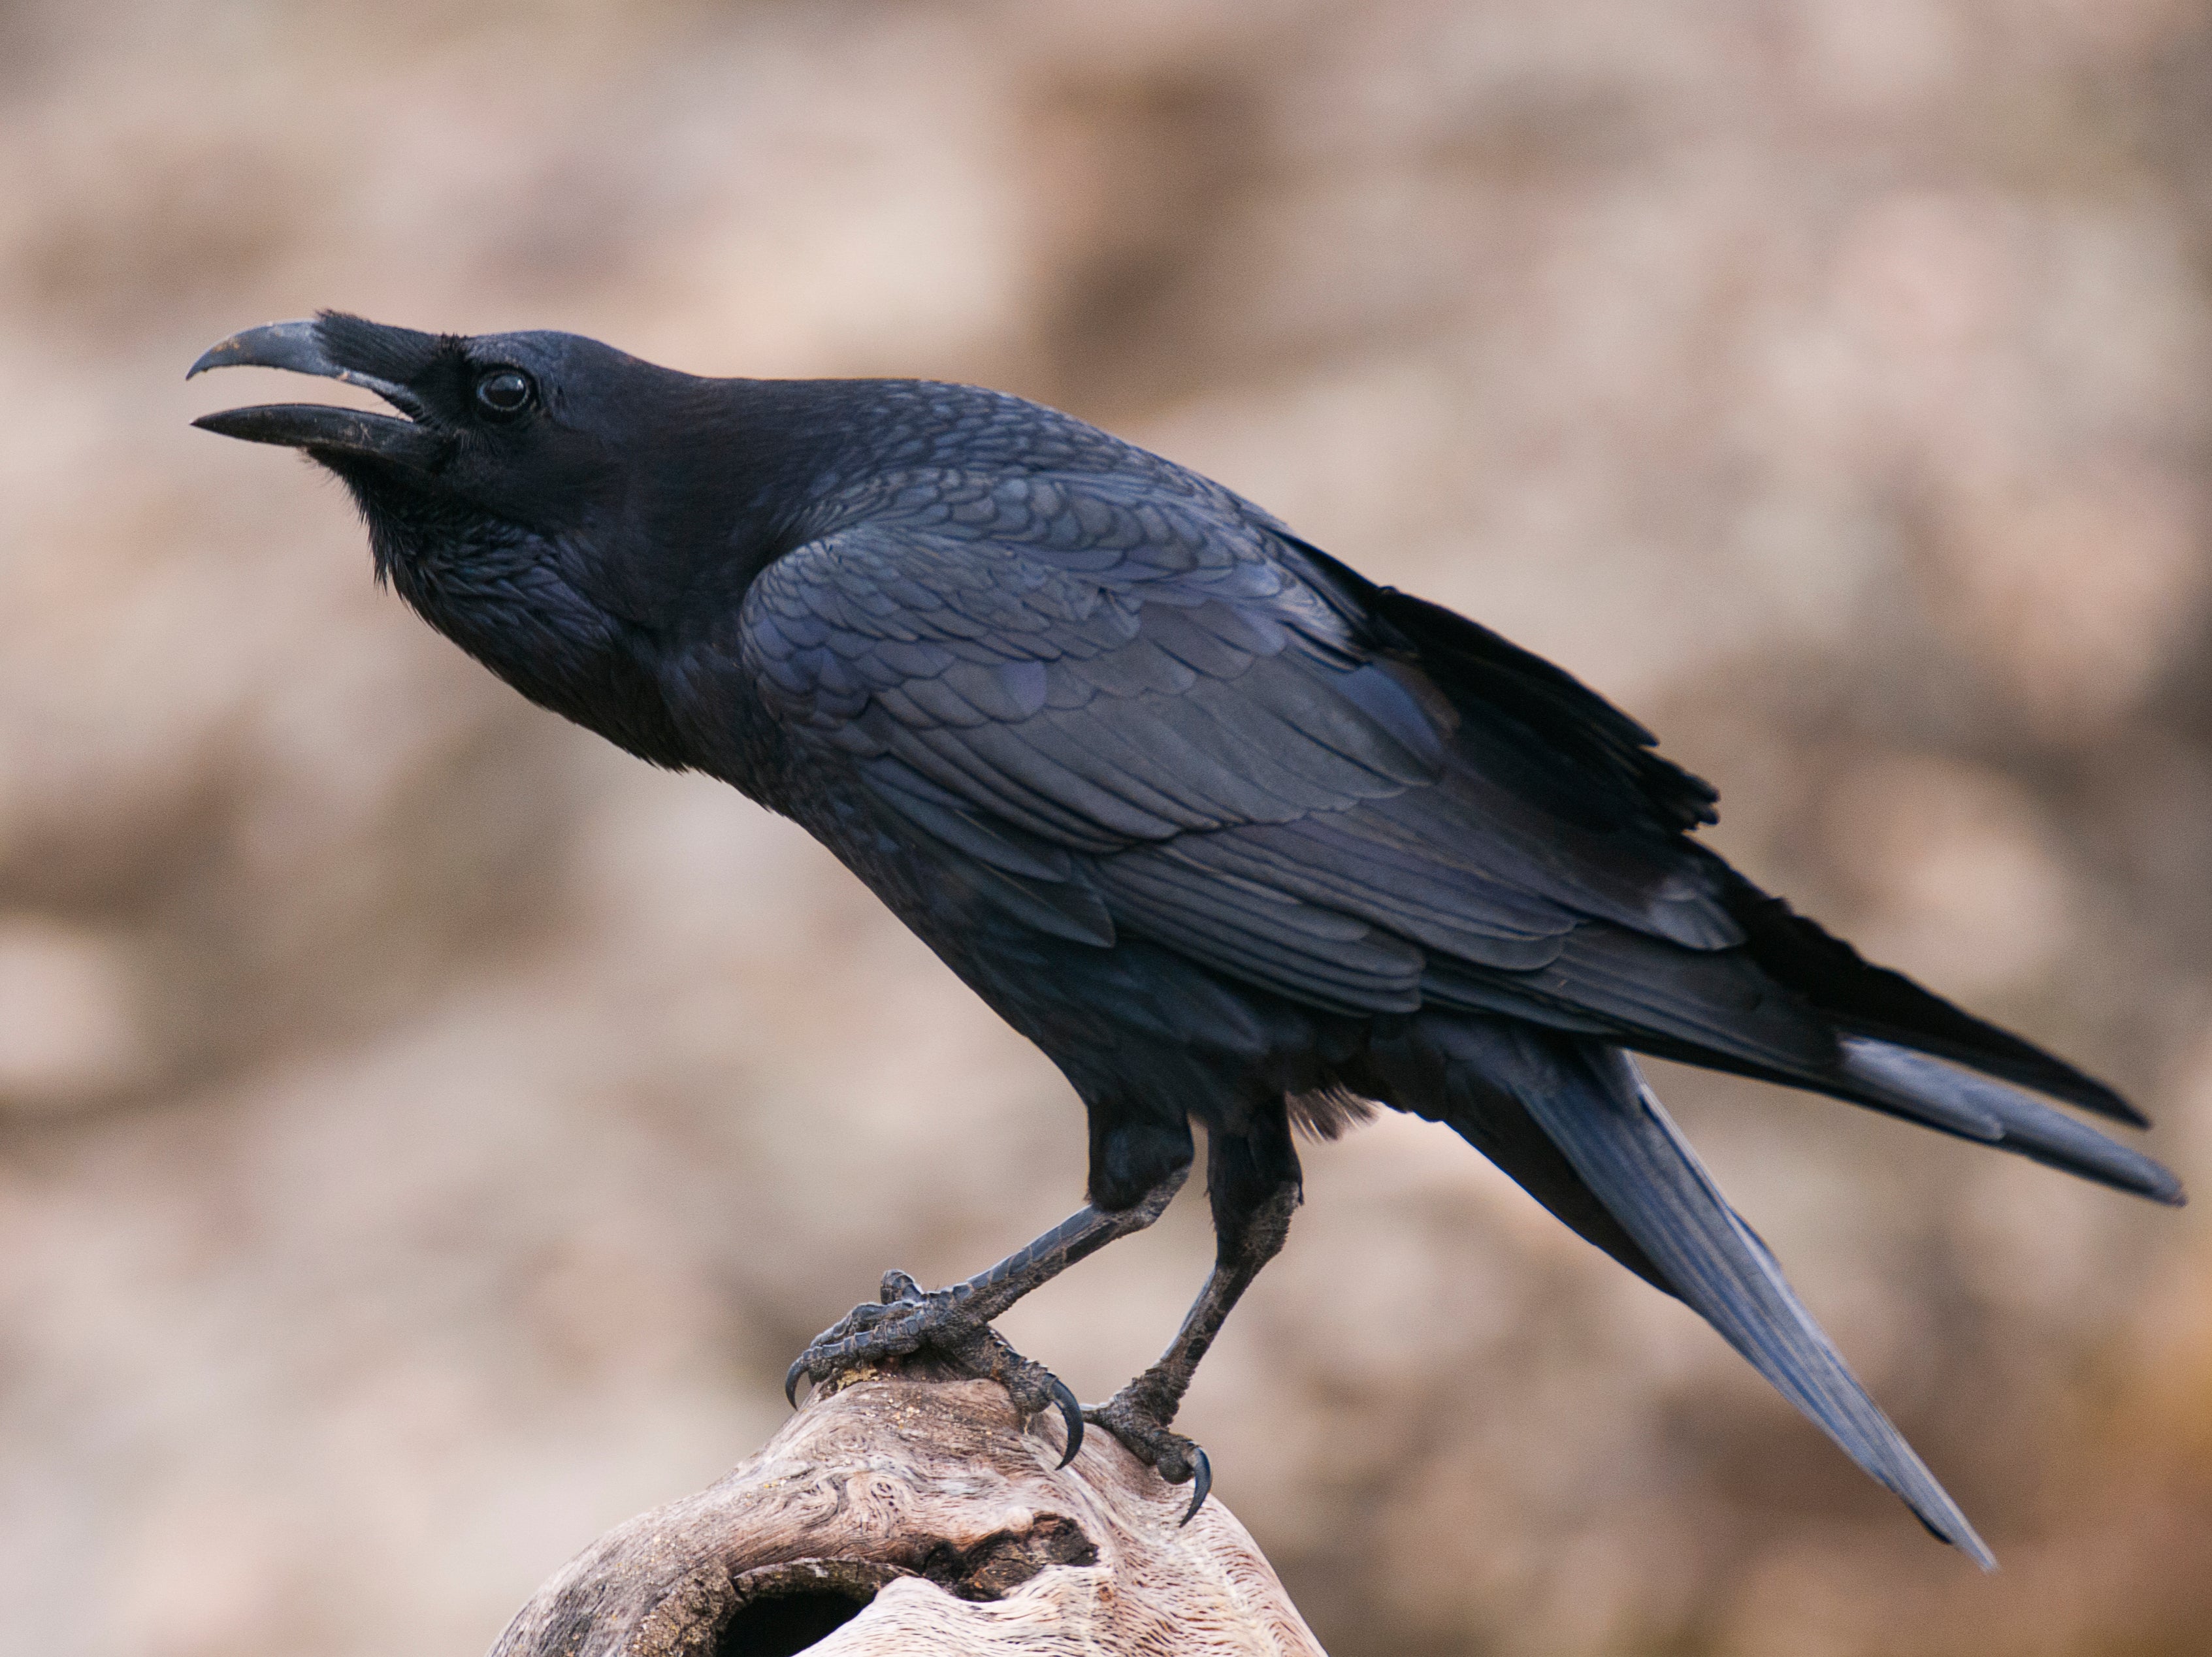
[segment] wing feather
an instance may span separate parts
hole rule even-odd
[[[1154,938],[1233,974],[1337,1008],[1413,1007],[1429,953],[1522,973],[1553,963],[1575,929],[1599,919],[1699,944],[1733,939],[1726,913],[1655,847],[1563,822],[1486,777],[1469,761],[1461,713],[1413,665],[1376,655],[1329,598],[1281,559],[1282,545],[1248,524],[1199,521],[1186,506],[1133,498],[1127,479],[1032,479],[1023,498],[940,479],[937,513],[925,489],[906,490],[907,517],[867,519],[787,554],[757,580],[744,608],[741,652],[765,701],[793,729],[854,761],[875,797],[925,835],[1017,881],[1088,880],[1121,928]],[[1334,961],[1314,956],[1320,915],[1364,944]],[[1051,853],[1085,857],[1083,871],[1063,871]],[[1237,902],[1207,895],[1236,885]]]

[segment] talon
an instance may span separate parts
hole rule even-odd
[[[1188,1525],[1195,1515],[1206,1499],[1211,1489],[1212,1476],[1209,1459],[1202,1448],[1193,1445],[1192,1454],[1195,1464],[1193,1476],[1194,1489],[1191,1501],[1178,1525],[1178,1528]]]
[[[1080,1404],[1066,1384],[1054,1376],[1048,1376],[1049,1385],[1066,1425],[1064,1453],[1058,1465],[1058,1469],[1064,1469],[1073,1461],[1083,1443],[1085,1433],[1085,1421]]]
[[[800,1379],[808,1373],[807,1358],[803,1355],[794,1361],[788,1369],[784,1386],[787,1399],[792,1408],[798,1408],[797,1390]]]

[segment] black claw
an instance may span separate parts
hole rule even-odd
[[[1070,1389],[1055,1376],[1048,1376],[1049,1384],[1066,1424],[1065,1448],[1058,1467],[1063,1470],[1073,1461],[1083,1443],[1085,1428],[1080,1405]]]
[[[808,1368],[806,1357],[803,1355],[794,1361],[788,1369],[785,1383],[785,1391],[788,1403],[794,1409],[798,1408],[797,1390],[800,1380],[807,1372]]]
[[[1188,1525],[1206,1501],[1211,1489],[1212,1475],[1209,1460],[1202,1448],[1194,1445],[1191,1449],[1194,1461],[1193,1496],[1177,1527]]]

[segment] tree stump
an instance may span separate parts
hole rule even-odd
[[[1263,1556],[1218,1500],[1209,1499],[1187,1527],[1179,1526],[1189,1488],[1169,1486],[1103,1430],[1091,1430],[1074,1464],[1055,1470],[1063,1439],[1057,1417],[1041,1417],[1024,1429],[1003,1389],[992,1382],[881,1370],[800,1410],[763,1448],[708,1490],[636,1518],[607,1533],[546,1583],[496,1642],[490,1657],[757,1657],[808,1651],[832,1656],[963,1654],[1238,1654],[1240,1657],[1325,1657]]]

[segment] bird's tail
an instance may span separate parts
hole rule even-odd
[[[2185,1198],[2180,1180],[2165,1166],[2009,1085],[1896,1043],[1848,1034],[1839,1039],[1839,1059],[1832,1076],[1817,1078],[1818,1085],[1862,1104],[1965,1138],[1979,1140],[2088,1179],[2166,1204],[2180,1205]]]
[[[1728,1203],[1628,1057],[1610,1045],[1500,1020],[1422,1020],[1394,1047],[1374,1053],[1392,1103],[1446,1121],[1583,1235],[1692,1307],[1870,1476],[1900,1496],[1930,1531],[1990,1570],[1996,1562],[1956,1504],[1871,1399],[1789,1285],[1770,1251]],[[1935,1063],[1878,1043],[1883,1050],[1865,1061],[1886,1086],[1910,1091],[1923,1083],[1915,1066]]]

